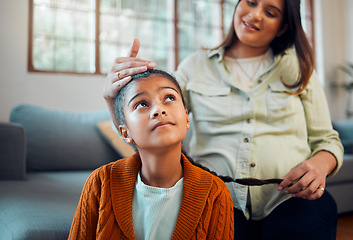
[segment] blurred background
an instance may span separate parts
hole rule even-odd
[[[236,0],[25,0],[14,0],[10,1],[0,0],[0,121],[8,122],[11,109],[16,105],[22,103],[30,103],[50,108],[72,111],[107,109],[101,93],[105,77],[116,57],[126,55],[134,38],[139,38],[141,45],[139,57],[156,61],[158,67],[172,72],[183,58],[197,49],[203,47],[214,47],[218,45],[229,28]],[[304,28],[315,51],[318,75],[327,95],[333,121],[353,117],[352,100],[350,95],[353,78],[353,41],[353,0],[302,0],[302,15]]]

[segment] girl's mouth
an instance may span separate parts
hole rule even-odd
[[[175,125],[171,122],[160,122],[155,125],[154,126],[152,129],[152,131],[156,129],[157,128],[170,125]]]

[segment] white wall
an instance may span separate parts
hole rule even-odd
[[[343,64],[347,61],[353,62],[353,33],[352,29],[353,21],[353,1],[349,0],[314,0],[314,14],[316,26],[315,33],[317,53],[316,60],[319,77],[323,80],[328,101],[330,108],[332,119],[333,120],[345,119],[345,112],[347,96],[346,92],[342,88],[332,87],[332,83],[339,83],[345,81],[347,77],[343,72],[337,69],[339,64]]]
[[[11,108],[20,103],[31,103],[40,105],[44,107],[74,111],[79,110],[93,110],[106,108],[101,92],[105,76],[99,76],[56,74],[27,73],[28,19],[28,7],[29,1],[21,0],[13,0],[9,1],[1,0],[0,7],[0,121],[8,121]],[[316,34],[317,46],[324,52],[320,55],[318,70],[324,82],[333,120],[345,118],[345,107],[346,95],[344,90],[330,87],[331,82],[344,80],[346,76],[342,73],[336,70],[337,65],[349,61],[353,62],[353,34],[352,30],[353,22],[353,0],[314,0],[316,24],[322,23],[322,28],[316,27]]]
[[[75,75],[71,74],[54,74],[32,73],[27,72],[27,56],[28,34],[28,9],[29,1],[25,0],[10,0],[12,1],[0,0],[0,31],[1,35],[0,40],[0,121],[5,122],[9,121],[9,115],[12,108],[19,103],[28,103],[37,104],[44,107],[73,111],[80,110],[87,111],[85,110],[107,109],[102,95],[102,87],[106,76]]]

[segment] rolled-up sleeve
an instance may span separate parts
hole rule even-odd
[[[335,156],[337,163],[336,167],[329,176],[332,176],[337,173],[343,162],[343,147],[340,140],[337,132],[333,129],[329,110],[327,102],[324,91],[318,80],[316,73],[314,72],[311,78],[307,88],[300,96],[304,107],[307,125],[308,137],[308,142],[311,148],[312,152],[312,156],[321,151],[325,151],[329,152]]]

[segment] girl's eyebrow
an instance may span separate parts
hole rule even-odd
[[[179,91],[176,89],[172,87],[161,87],[161,89],[171,89],[178,93],[179,95]]]
[[[142,93],[138,93],[129,100],[128,105],[130,105],[133,100],[137,97],[141,95],[145,94],[145,92],[140,92]]]
[[[145,95],[145,92],[142,92],[138,93],[131,98],[128,103],[129,106],[133,100],[139,96],[143,95],[144,93]],[[179,94],[179,90],[178,92],[175,88],[171,87],[162,87],[159,89],[169,89],[173,90]]]

